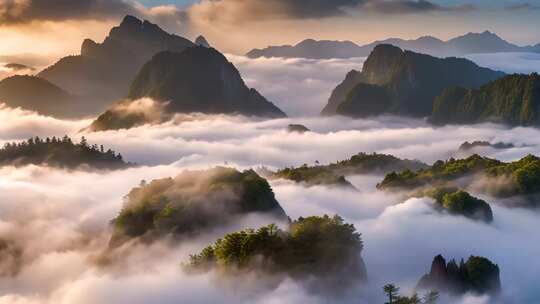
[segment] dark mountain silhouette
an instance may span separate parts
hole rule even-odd
[[[444,90],[435,100],[433,111],[430,121],[437,124],[455,123],[460,124],[475,123],[489,121],[499,122],[515,126],[540,126],[540,76],[535,73],[529,75],[510,75],[487,84],[478,89],[468,89],[460,87],[455,87]]]
[[[477,88],[486,83],[502,77],[504,73],[483,68],[468,60],[454,57],[442,59],[409,51],[404,51],[397,47],[383,44],[376,47],[364,63],[363,71],[359,74],[355,71],[348,73],[346,80],[335,89],[327,105],[321,113],[328,115],[337,114],[354,117],[363,117],[388,113],[392,114],[419,117],[431,116],[435,97],[441,93],[445,88],[452,86],[460,86],[472,88]],[[345,93],[348,87],[353,88]],[[344,100],[340,100],[343,96],[347,96]],[[356,85],[352,84],[357,81]]]
[[[146,21],[142,21],[132,16],[126,16],[119,26],[113,28],[101,44],[88,39],[83,42],[80,55],[64,57],[37,75],[72,93],[83,97],[88,102],[93,113],[98,113],[103,110],[114,101],[125,96],[133,79],[144,63],[151,59],[154,54],[165,50],[174,51],[181,51],[194,45],[191,41],[181,37],[167,33],[156,25]]]
[[[270,57],[299,58],[326,59],[335,58],[347,58],[363,56],[364,55],[357,55],[367,52],[362,48],[350,41],[334,41],[324,40],[318,41],[311,39],[307,39],[294,46],[287,45],[281,46],[273,46],[263,49],[256,49],[252,50],[246,54],[249,58]]]
[[[176,52],[163,52],[156,55],[142,68],[132,84],[127,101],[112,108],[102,115],[90,127],[95,130],[102,130],[114,128],[127,128],[146,123],[157,123],[176,113],[189,113],[198,112],[210,114],[216,114],[221,113],[250,115],[266,117],[285,117],[284,113],[255,90],[247,87],[236,68],[223,55],[213,48],[199,47],[191,47],[180,53]],[[123,110],[134,101],[148,96],[158,102],[161,113],[158,117],[150,117],[147,110],[134,113],[127,113]]]
[[[207,48],[211,47],[211,46],[207,40],[204,36],[201,35],[196,38],[195,43],[198,46],[207,47]]]
[[[442,255],[438,255],[433,260],[430,272],[421,278],[418,284],[418,289],[432,290],[459,295],[467,293],[496,295],[501,291],[500,272],[499,267],[488,259],[483,257],[471,256],[465,263],[462,259],[459,266],[454,259],[447,263]]]
[[[33,76],[13,76],[0,81],[0,103],[4,103],[10,107],[14,108],[19,107],[25,109],[32,110],[44,115],[51,115],[68,117],[73,115],[74,107],[74,103],[77,98],[60,88],[44,79]]]
[[[431,36],[425,36],[412,40],[407,40],[396,38],[391,38],[374,42],[369,44],[360,46],[350,41],[335,41],[307,39],[295,45],[272,46],[262,49],[254,49],[246,54],[249,58],[268,57],[299,58],[321,59],[340,58],[364,57],[369,55],[378,44],[391,44],[404,49],[440,57],[461,56],[478,53],[517,52],[540,52],[540,44],[535,46],[519,46],[509,43],[493,33],[486,31],[481,33],[470,33],[445,41],[439,39]]]

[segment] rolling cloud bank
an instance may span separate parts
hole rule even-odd
[[[178,243],[163,240],[151,244],[137,243],[126,244],[109,264],[102,261],[111,235],[111,220],[118,215],[123,206],[123,197],[142,182],[175,176],[187,169],[204,169],[216,166],[228,166],[243,169],[266,167],[273,169],[317,163],[325,164],[348,158],[359,152],[379,152],[433,164],[436,160],[467,156],[459,147],[464,141],[481,140],[514,144],[508,149],[483,147],[473,151],[503,161],[517,160],[528,154],[540,155],[540,130],[532,128],[510,128],[492,124],[434,127],[422,120],[385,116],[374,119],[351,119],[340,117],[317,117],[331,90],[349,69],[362,67],[363,58],[347,60],[258,59],[230,56],[246,81],[288,113],[291,118],[260,120],[238,116],[194,114],[177,116],[170,122],[116,131],[95,132],[83,131],[93,120],[61,120],[26,111],[0,106],[0,144],[24,140],[32,136],[84,136],[87,140],[121,152],[125,159],[140,166],[114,171],[65,170],[33,165],[18,168],[7,166],[0,169],[0,303],[35,304],[90,303],[213,303],[383,303],[382,285],[390,282],[397,283],[405,294],[410,294],[436,254],[458,259],[476,255],[488,257],[500,266],[503,292],[499,300],[469,295],[456,299],[441,299],[446,303],[531,303],[540,296],[535,284],[539,268],[540,243],[533,241],[540,218],[537,210],[504,207],[496,198],[477,194],[492,205],[495,221],[490,224],[472,221],[464,217],[435,212],[431,206],[435,202],[426,198],[405,198],[401,194],[380,191],[375,187],[384,177],[379,175],[360,175],[347,177],[357,190],[320,186],[309,187],[284,180],[270,180],[277,200],[292,220],[302,216],[339,214],[362,234],[364,245],[362,256],[367,266],[368,282],[338,298],[312,294],[294,280],[284,280],[274,288],[267,288],[265,277],[225,278],[217,271],[201,274],[186,274],[181,266],[190,256],[228,232],[267,224],[269,219],[261,215],[247,215],[239,221]],[[287,132],[287,126],[293,123],[303,124],[312,131],[304,133]],[[132,106],[147,106],[152,100],[142,100]],[[521,61],[510,68],[522,71]]]

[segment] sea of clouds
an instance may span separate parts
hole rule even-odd
[[[411,292],[419,278],[427,271],[435,254],[458,259],[474,255],[486,256],[500,266],[503,289],[502,303],[535,303],[540,297],[537,285],[540,245],[536,240],[540,215],[539,211],[505,208],[491,197],[482,197],[492,204],[495,220],[491,225],[434,212],[429,199],[405,199],[398,195],[378,191],[375,186],[383,176],[363,175],[348,178],[359,191],[318,186],[309,188],[283,180],[271,181],[276,197],[290,217],[329,214],[339,214],[361,231],[365,247],[362,254],[368,269],[369,282],[341,298],[326,298],[309,294],[293,280],[281,283],[277,289],[261,291],[258,285],[262,280],[238,280],[223,281],[219,274],[189,275],[182,272],[181,265],[192,254],[229,231],[262,225],[267,219],[250,216],[235,224],[174,246],[159,242],[149,246],[135,246],[124,252],[120,263],[104,266],[98,261],[110,237],[110,222],[122,208],[123,197],[141,181],[173,176],[188,168],[207,168],[218,165],[234,166],[241,169],[262,167],[279,168],[304,164],[328,163],[347,158],[359,152],[380,152],[431,163],[439,159],[462,156],[456,149],[465,141],[482,140],[515,144],[515,148],[500,150],[488,148],[477,151],[483,155],[507,161],[518,159],[530,153],[540,155],[540,130],[529,128],[509,128],[492,124],[434,127],[421,120],[387,116],[374,119],[353,120],[341,117],[323,118],[317,116],[333,88],[351,68],[361,69],[362,59],[342,60],[250,59],[235,57],[230,58],[239,68],[246,82],[257,89],[291,115],[287,119],[261,120],[237,116],[213,115],[180,115],[170,122],[127,130],[96,132],[80,131],[90,124],[91,120],[60,120],[23,110],[0,107],[0,145],[34,136],[85,136],[91,144],[101,144],[122,153],[126,160],[138,163],[140,167],[108,172],[68,171],[38,166],[0,167],[0,239],[8,240],[14,249],[10,254],[0,255],[0,273],[7,271],[13,274],[0,276],[0,304],[184,303],[384,303],[381,286],[389,282],[397,283],[405,294]],[[450,303],[493,303],[493,299],[467,295]],[[286,132],[289,123],[305,124],[312,131],[303,134]]]

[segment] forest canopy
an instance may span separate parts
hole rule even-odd
[[[0,165],[4,166],[7,165],[22,166],[31,164],[36,165],[49,165],[49,166],[73,169],[85,166],[98,169],[119,169],[128,167],[134,164],[124,162],[122,155],[110,149],[105,150],[104,146],[90,145],[84,136],[81,139],[80,143],[76,144],[70,137],[65,136],[61,138],[53,137],[43,139],[39,137],[33,137],[21,142],[6,143],[0,151]]]
[[[228,234],[211,245],[203,249],[200,253],[192,255],[189,262],[186,266],[189,271],[207,271],[214,268],[229,274],[251,270],[273,275],[285,275],[302,282],[310,282],[310,288],[318,288],[342,291],[356,283],[364,282],[367,278],[365,266],[360,254],[363,248],[363,243],[360,235],[353,225],[345,223],[343,219],[338,216],[330,217],[326,215],[322,217],[314,216],[305,218],[301,217],[291,223],[287,229],[283,230],[272,224],[255,230],[250,229]]]

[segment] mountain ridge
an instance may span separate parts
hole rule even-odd
[[[167,33],[158,26],[146,20],[141,20],[128,14],[118,26],[113,27],[101,44],[89,39],[85,39],[82,44],[80,54],[63,57],[58,61],[36,75],[74,94],[84,97],[93,97],[84,99],[89,102],[93,113],[85,114],[97,114],[125,95],[134,76],[146,61],[150,60],[153,55],[161,51],[169,50],[174,51],[182,51],[186,48],[194,46],[193,42],[179,36]]]
[[[126,100],[110,108],[93,122],[90,128],[94,130],[101,130],[129,128],[147,123],[158,123],[171,118],[176,113],[235,114],[264,117],[286,117],[285,113],[270,102],[254,89],[247,87],[240,74],[233,64],[229,62],[225,56],[215,49],[196,45],[181,52],[171,52],[167,51],[156,54],[150,61],[145,64],[133,81]],[[144,104],[137,102],[146,98]]]
[[[270,57],[322,59],[363,57],[368,56],[375,47],[380,44],[391,44],[404,49],[440,57],[462,56],[471,54],[482,53],[515,52],[540,52],[540,43],[536,45],[520,46],[511,43],[503,39],[499,36],[487,30],[481,33],[469,33],[444,41],[438,38],[431,36],[422,36],[416,39],[412,39],[390,38],[382,40],[378,40],[368,44],[360,45],[348,40],[341,41],[305,39],[294,45],[269,46],[261,49],[253,49],[245,54],[249,58]]]
[[[353,117],[363,117],[384,114],[391,114],[418,117],[426,117],[432,114],[434,100],[445,88],[453,86],[461,86],[469,88],[477,88],[489,82],[504,76],[504,73],[480,67],[471,61],[466,59],[453,57],[443,59],[402,49],[392,45],[382,44],[376,47],[367,59],[361,72],[351,71],[346,78],[333,92],[326,107],[322,111],[322,115],[333,115],[338,114]]]

